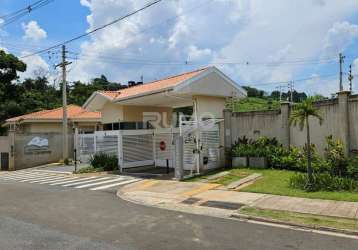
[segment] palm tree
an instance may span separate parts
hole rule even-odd
[[[306,141],[307,149],[307,162],[308,186],[308,190],[312,186],[313,178],[313,174],[311,154],[311,148],[310,129],[309,118],[314,117],[318,119],[321,126],[323,119],[319,111],[313,104],[316,98],[310,97],[303,102],[296,105],[290,116],[289,120],[289,124],[295,126],[298,124],[301,131],[302,131],[306,125],[306,129],[307,143]]]

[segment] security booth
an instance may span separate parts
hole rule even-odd
[[[79,135],[78,152],[83,159],[97,152],[106,152],[118,155],[120,169],[122,170],[149,165],[159,167],[168,166],[172,169],[175,165],[175,141],[178,136],[182,136],[184,140],[184,170],[194,172],[223,166],[223,115],[227,99],[232,97],[241,98],[246,97],[246,92],[228,77],[215,67],[209,67],[152,82],[138,85],[117,91],[99,91],[92,94],[82,108],[89,110],[101,112],[102,116],[103,131],[98,131],[90,135]]]

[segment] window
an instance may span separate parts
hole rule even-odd
[[[111,123],[105,124],[103,125],[103,129],[104,131],[121,130],[130,130],[149,129],[153,129],[153,126],[148,122],[145,123],[141,122],[122,122],[118,123]]]

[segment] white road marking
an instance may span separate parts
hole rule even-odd
[[[91,176],[93,177],[82,178],[78,177],[74,177],[73,179],[77,178],[76,179],[76,180],[66,181],[56,182],[49,185],[59,185],[71,183],[79,181],[82,181],[92,179],[97,177],[95,176]]]
[[[87,188],[93,191],[100,190],[104,190],[109,188],[116,187],[141,180],[139,178],[135,178],[124,176],[116,176],[111,177],[107,176],[97,176],[83,177],[65,174],[59,173],[43,173],[35,171],[20,171],[13,172],[2,174],[0,174],[0,180],[20,182],[34,183],[41,184],[46,184],[54,186],[56,185],[60,185],[64,187],[71,187],[79,189],[83,188]]]
[[[96,186],[103,184],[105,184],[113,182],[117,182],[122,180],[125,178],[117,178],[113,179],[105,181],[92,183],[79,186],[74,187],[77,188],[85,188],[89,187]]]
[[[55,182],[67,180],[71,179],[73,178],[67,177],[60,177],[62,178],[58,178],[50,180],[38,182],[37,183],[42,184],[50,184]],[[36,183],[37,182],[30,182],[32,183]]]
[[[47,177],[35,178],[31,178],[27,179],[19,180],[19,182],[26,182],[35,183],[43,181],[46,181],[54,178],[58,178],[60,177],[56,177],[50,176],[52,177]]]
[[[69,184],[63,185],[61,186],[66,187],[68,187],[75,186],[83,184],[92,182],[102,180],[110,179],[110,177],[106,177],[100,178],[98,180],[98,177],[87,181],[82,181]]]
[[[37,177],[46,176],[50,176],[47,174],[43,174],[31,173],[28,173],[24,174],[10,174],[2,176],[3,177],[19,178],[32,177],[34,177],[39,176]]]
[[[102,190],[109,188],[115,187],[128,184],[131,183],[139,181],[139,179],[132,179],[134,180],[129,180],[118,183],[111,184],[107,185],[94,188],[90,189],[91,191]]]
[[[47,176],[37,176],[27,175],[25,176],[16,176],[2,177],[2,179],[8,178],[6,179],[20,180],[29,179],[33,179],[45,177]]]

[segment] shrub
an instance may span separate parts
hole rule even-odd
[[[92,167],[96,169],[103,168],[104,171],[110,171],[117,170],[118,168],[118,160],[117,156],[113,155],[106,154],[102,153],[97,153],[99,154],[96,154],[91,157],[90,164]]]
[[[274,168],[279,169],[283,169],[299,171],[305,171],[298,166],[300,166],[299,162],[302,162],[303,154],[301,150],[300,150],[296,147],[291,147],[288,149],[281,146],[279,147],[273,147],[271,150],[269,157],[269,162],[271,167]]]
[[[358,180],[358,156],[355,157],[349,160],[347,167],[347,175],[351,178],[357,180]]]
[[[289,183],[290,187],[307,191],[358,191],[358,181],[348,178],[344,178],[333,176],[328,173],[314,174],[313,179],[311,185],[308,185],[309,181],[308,180],[308,175],[306,174],[298,173],[290,178],[290,182]]]
[[[246,137],[243,137],[238,139],[235,143],[232,148],[232,156],[235,157],[246,157],[244,156],[253,157],[265,157],[269,156],[271,151],[275,147],[277,147],[279,143],[278,142],[275,138],[271,139],[267,137],[261,137],[257,140],[256,141],[247,139]]]
[[[326,137],[327,146],[325,149],[325,154],[328,164],[329,162],[330,171],[332,175],[335,175],[340,177],[347,176],[347,170],[348,160],[346,156],[345,156],[343,143],[339,140],[334,140],[332,135]]]

